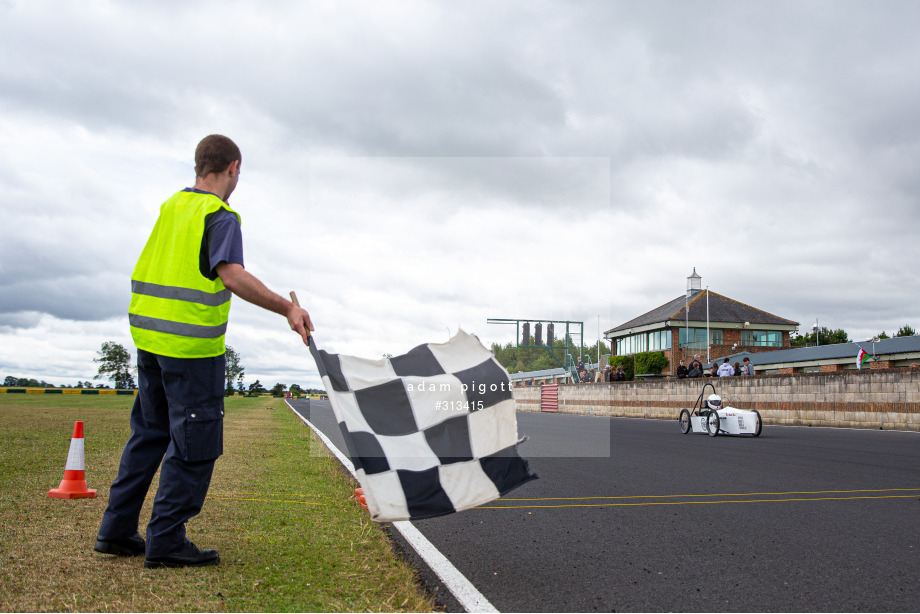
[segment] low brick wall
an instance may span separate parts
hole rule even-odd
[[[608,416],[655,418],[677,420],[680,408],[692,408],[705,382],[712,382],[718,394],[738,408],[759,410],[765,424],[847,427],[920,431],[920,369],[890,369],[884,370],[743,377],[644,381],[597,384],[567,384],[558,386],[558,413],[594,414]],[[540,386],[515,387],[514,393],[517,409],[523,411],[540,411]]]

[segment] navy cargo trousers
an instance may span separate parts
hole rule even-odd
[[[130,416],[131,434],[122,455],[117,476],[111,487],[108,504],[98,534],[99,539],[115,539],[133,536],[138,530],[140,512],[154,475],[160,469],[159,484],[146,533],[146,557],[161,557],[185,546],[185,523],[201,511],[210,483],[215,461],[222,454],[224,402],[225,356],[193,359],[172,358],[138,350],[138,393]]]

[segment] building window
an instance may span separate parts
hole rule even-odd
[[[711,329],[710,332],[711,341],[711,345],[723,345],[723,329]]]
[[[679,330],[679,340],[681,347],[685,347],[693,349],[707,349],[706,328],[692,328],[681,327]],[[688,333],[689,335],[689,342],[688,339]]]
[[[660,331],[655,331],[648,333],[648,351],[657,351],[670,349],[671,345],[671,336],[669,330],[662,330]]]
[[[755,346],[778,347],[782,347],[782,331],[755,331],[742,331],[741,340],[743,346]]]
[[[661,331],[645,332],[621,338],[615,340],[615,351],[617,356],[629,355],[647,351],[657,351],[671,349],[671,340],[670,331],[666,329]]]

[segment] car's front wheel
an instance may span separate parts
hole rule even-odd
[[[706,428],[709,435],[713,437],[717,436],[719,433],[720,420],[717,412],[713,410],[708,415],[706,418]]]

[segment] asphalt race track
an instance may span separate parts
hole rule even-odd
[[[520,450],[540,477],[487,506],[445,517],[413,522],[500,611],[875,611],[920,611],[920,433],[889,431],[765,426],[759,439],[681,433],[675,421],[571,416],[520,412],[519,433],[529,437]],[[298,402],[296,407],[338,445],[344,446],[327,401]],[[438,579],[416,560],[426,585],[437,590]],[[448,598],[443,601],[450,610],[458,606]]]

